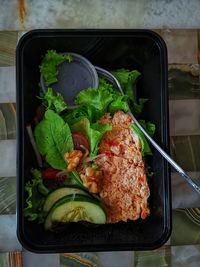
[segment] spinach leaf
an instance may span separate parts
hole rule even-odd
[[[73,150],[73,142],[70,129],[67,123],[65,123],[63,119],[57,114],[53,111],[49,109],[45,113],[43,120],[36,126],[35,131],[36,144],[41,155],[45,156],[47,163],[55,169],[66,170],[67,164],[64,158],[64,154],[69,151]]]

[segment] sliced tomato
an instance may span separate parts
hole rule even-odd
[[[72,135],[74,146],[75,149],[82,150],[84,153],[86,148],[89,152],[90,146],[89,148],[89,143],[87,139],[82,133],[78,132],[73,132]]]
[[[113,156],[113,154],[111,150],[105,150],[101,151],[101,154],[104,154],[109,157]]]
[[[45,107],[42,105],[41,105],[37,107],[35,117],[34,118],[35,124],[38,124],[43,118],[45,111]]]
[[[58,174],[59,170],[53,169],[54,168],[49,168],[43,171],[42,172],[42,177],[45,179],[57,179],[56,175]]]
[[[107,143],[111,146],[119,146],[119,142],[115,140],[112,140]]]

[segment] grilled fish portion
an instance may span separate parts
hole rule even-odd
[[[100,119],[101,123],[112,123],[112,131],[106,133],[101,142],[99,148],[99,153],[103,156],[95,158],[95,164],[97,164],[102,174],[97,180],[99,194],[104,204],[107,217],[107,223],[114,223],[120,221],[135,220],[139,218],[145,219],[150,213],[147,201],[150,193],[145,172],[144,164],[141,152],[140,143],[137,135],[134,135],[132,130],[130,129],[130,125],[133,121],[129,115],[121,111],[117,111],[112,118],[108,112]]]

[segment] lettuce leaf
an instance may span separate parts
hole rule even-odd
[[[55,95],[54,93],[52,89],[53,88],[48,88],[46,93],[44,95],[43,92],[39,98],[42,100],[44,106],[48,109],[50,109],[54,110],[58,114],[67,109],[67,105],[64,100],[63,96],[59,93],[57,92]]]
[[[82,118],[87,118],[91,123],[95,122],[102,116],[107,112],[113,113],[119,110],[128,111],[128,105],[126,101],[127,97],[122,95],[117,91],[114,88],[111,84],[101,78],[99,81],[99,87],[96,89],[91,88],[81,91],[77,96],[76,100],[76,104],[81,106],[71,111],[64,115],[64,120],[68,122],[70,126],[71,125],[77,122]]]
[[[138,103],[134,102],[131,102],[130,100],[130,108],[132,112],[136,115],[139,115],[142,111],[144,107],[144,104],[149,100],[145,98],[139,98]]]
[[[123,89],[125,95],[126,94],[133,102],[137,102],[136,101],[134,93],[133,87],[137,79],[141,74],[136,70],[129,71],[129,70],[122,68],[112,72],[115,77],[116,77]]]
[[[71,62],[72,60],[72,56],[67,54],[63,55],[64,54],[59,54],[54,50],[48,50],[46,54],[42,60],[41,65],[39,66],[41,74],[43,75],[45,82],[46,86],[49,86],[57,82],[58,69],[58,65],[64,62],[65,61]]]
[[[91,107],[94,111],[95,116],[94,120],[101,117],[107,110],[108,105],[112,102],[113,99],[112,94],[106,87],[100,86],[96,89],[91,88],[84,90],[83,90],[77,95],[76,102],[79,105],[84,105],[90,107],[91,110]]]
[[[94,88],[89,88],[89,89],[81,91],[78,95],[76,99],[76,103],[80,105],[84,105],[89,104],[87,105],[91,106],[96,109],[103,114],[105,113],[106,109],[113,99],[112,96],[109,91],[103,90],[101,89],[103,88],[99,88],[96,90],[92,89]]]
[[[138,77],[141,75],[137,70],[130,71],[126,69],[118,69],[120,70],[113,71],[113,75],[117,78],[121,85],[124,92],[128,98],[130,108],[133,113],[137,115],[143,110],[144,105],[148,100],[149,99],[140,98],[137,103],[136,98],[134,92],[134,87]],[[142,156],[152,154],[149,144],[146,138],[139,128],[134,124],[132,124],[131,127],[134,132],[138,135],[141,144]],[[138,121],[149,134],[152,137],[155,131],[155,125],[149,122],[146,122],[143,120]]]
[[[75,109],[67,111],[69,112],[63,115],[64,122],[65,121],[70,125],[72,125],[79,121],[80,121],[81,117],[82,118],[88,117],[86,118],[92,117],[92,114],[90,115],[89,116],[90,112],[88,112],[88,107],[86,106],[82,106]]]
[[[98,122],[91,124],[90,123],[90,122],[87,117],[83,118],[74,124],[75,125],[70,126],[72,131],[76,131],[80,132],[86,136],[89,141],[90,147],[90,155],[91,157],[96,156],[96,155],[98,151],[98,145],[102,138],[105,133],[112,130],[112,125],[110,124],[102,124]]]
[[[134,133],[138,135],[140,142],[141,146],[141,150],[142,156],[151,155],[152,155],[152,153],[148,142],[146,138],[142,132],[136,125],[137,124],[132,123],[130,127],[131,127],[131,128],[134,132]]]
[[[146,122],[145,120],[139,120],[140,125],[142,126],[151,137],[153,137],[153,136],[155,132],[155,128],[156,130],[155,124],[154,124],[149,121]]]
[[[113,113],[114,113],[119,110],[123,110],[123,111],[127,112],[129,109],[128,105],[126,101],[126,96],[118,95],[117,94],[113,96],[113,100],[110,104],[108,108],[108,112]]]
[[[107,112],[109,112],[113,113],[118,110],[122,110],[126,112],[128,111],[128,106],[126,102],[126,97],[121,95],[112,85],[106,81],[100,78],[99,83],[99,87],[96,89],[91,88],[84,90],[83,90],[77,95],[76,100],[76,104],[81,105],[81,109],[85,111],[85,116],[91,121],[89,122],[94,122],[96,121]]]
[[[41,174],[41,172],[34,168],[31,172],[34,178],[30,181],[32,182],[28,181],[25,186],[25,191],[26,191],[28,195],[26,199],[26,202],[27,206],[24,210],[24,215],[29,221],[38,220],[39,223],[42,223],[44,220],[42,209],[45,198],[45,196],[49,193],[49,189],[44,186]]]
[[[92,148],[92,150],[90,154],[91,158],[93,156],[96,156],[97,153],[99,148],[98,145],[100,142],[105,133],[112,130],[112,125],[110,124],[102,124],[98,122],[95,123],[91,125],[90,138],[91,141],[90,141]]]
[[[113,74],[118,80],[121,85],[125,95],[127,96],[130,108],[132,112],[136,115],[140,114],[142,111],[144,107],[144,105],[148,100],[149,99],[143,98],[139,98],[138,101],[136,100],[135,91],[135,85],[138,78],[141,74],[141,73],[136,70],[128,71],[130,70],[124,69],[123,68],[112,72]]]
[[[149,182],[150,180],[150,178],[154,175],[154,171],[153,173],[151,166],[147,164],[149,163],[145,162],[145,172]]]
[[[36,143],[39,151],[41,155],[46,157],[46,160],[49,165],[56,169],[62,170],[66,170],[67,163],[64,159],[64,154],[69,151],[73,150],[73,142],[70,129],[67,123],[65,123],[63,119],[57,114],[53,111],[49,109],[45,113],[43,120],[37,125],[34,132],[35,136]]]

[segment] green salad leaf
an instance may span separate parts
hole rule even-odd
[[[91,140],[90,142],[92,149],[90,154],[91,158],[92,156],[96,156],[99,148],[98,145],[100,142],[105,133],[112,130],[112,125],[110,124],[102,124],[98,122],[91,124],[90,139]]]
[[[152,153],[148,142],[146,138],[142,132],[136,125],[135,123],[132,123],[130,127],[131,127],[131,128],[134,132],[134,133],[138,135],[140,141],[141,147],[141,152],[143,156],[148,155],[152,155]]]
[[[96,156],[96,155],[98,151],[98,145],[102,138],[105,133],[112,130],[112,125],[110,124],[102,124],[98,122],[91,124],[90,123],[90,122],[87,117],[83,118],[74,124],[75,125],[70,126],[72,131],[76,131],[80,132],[86,136],[89,141],[90,147],[90,155],[91,157]]]
[[[73,150],[73,141],[70,129],[67,123],[57,114],[53,111],[49,109],[45,113],[43,120],[37,125],[34,132],[35,136],[36,142],[38,149],[42,156],[45,156],[47,163],[51,166],[56,169],[62,170],[66,170],[67,164],[64,158],[64,154],[69,151]]]
[[[67,105],[64,100],[63,96],[59,93],[57,92],[56,94],[54,93],[52,88],[48,88],[46,93],[41,95],[40,99],[42,100],[43,104],[47,109],[51,109],[58,113],[58,114],[67,109]]]
[[[93,109],[97,118],[98,117],[100,118],[106,112],[108,105],[112,102],[113,98],[112,95],[109,90],[104,90],[104,88],[100,86],[95,90],[92,88],[86,89],[88,90],[83,90],[77,95],[76,99],[76,103],[79,105],[84,105],[89,107]]]
[[[45,196],[49,193],[49,189],[44,186],[41,174],[41,172],[34,168],[31,172],[34,178],[33,177],[32,181],[28,181],[25,186],[25,190],[27,193],[26,203],[27,205],[25,209],[24,210],[24,215],[29,221],[38,220],[39,223],[42,223],[44,220],[42,209],[45,198]]]
[[[142,126],[151,137],[153,137],[153,136],[155,132],[155,128],[156,130],[155,124],[152,123],[148,121],[147,122],[144,120],[139,120],[140,125]]]
[[[107,112],[109,112],[113,113],[118,110],[122,110],[126,112],[128,111],[128,106],[126,102],[126,97],[121,95],[111,84],[106,81],[100,78],[99,83],[99,87],[96,89],[91,88],[84,90],[83,90],[77,95],[76,100],[76,104],[83,106],[84,111],[86,115],[91,122],[95,122],[96,121]]]
[[[136,102],[135,96],[134,93],[133,87],[137,79],[141,74],[136,70],[129,71],[129,70],[122,68],[112,72],[115,77],[116,77],[123,89],[125,94],[134,102]]]
[[[149,182],[150,178],[154,175],[154,171],[153,173],[151,166],[147,164],[149,163],[145,162],[145,172]]]
[[[142,111],[144,107],[144,104],[149,100],[145,98],[139,98],[138,102],[140,103],[138,103],[132,102],[132,105],[130,104],[132,112],[137,115],[138,113],[139,115]]]
[[[69,110],[68,113],[64,114],[63,117],[64,121],[65,121],[70,125],[72,125],[79,121],[80,121],[81,117],[82,118],[88,117],[86,118],[92,117],[92,113],[91,115],[89,115],[90,113],[87,106],[82,106],[77,108],[76,108],[72,110]]]
[[[118,80],[121,85],[125,95],[128,97],[129,105],[132,112],[136,115],[140,114],[142,111],[144,107],[144,105],[148,100],[149,99],[143,98],[139,98],[137,102],[135,94],[135,88],[136,82],[141,73],[136,70],[128,71],[130,70],[124,69],[123,68],[112,72],[113,74]]]
[[[57,82],[58,69],[58,65],[64,62],[65,61],[71,62],[72,60],[72,56],[68,54],[60,54],[58,53],[54,50],[48,50],[46,54],[42,60],[41,65],[39,66],[41,74],[43,75],[45,82],[46,86],[49,86]]]
[[[83,182],[78,173],[77,170],[73,170],[72,172],[68,173],[69,177],[71,178],[70,183],[71,181],[70,185],[74,185],[82,188],[85,190],[86,188],[83,184]]]
[[[123,110],[123,111],[127,112],[129,109],[128,105],[126,101],[126,96],[122,96],[122,95],[115,94],[114,96],[113,94],[113,100],[108,107],[108,112],[112,113],[112,114],[119,110]]]

